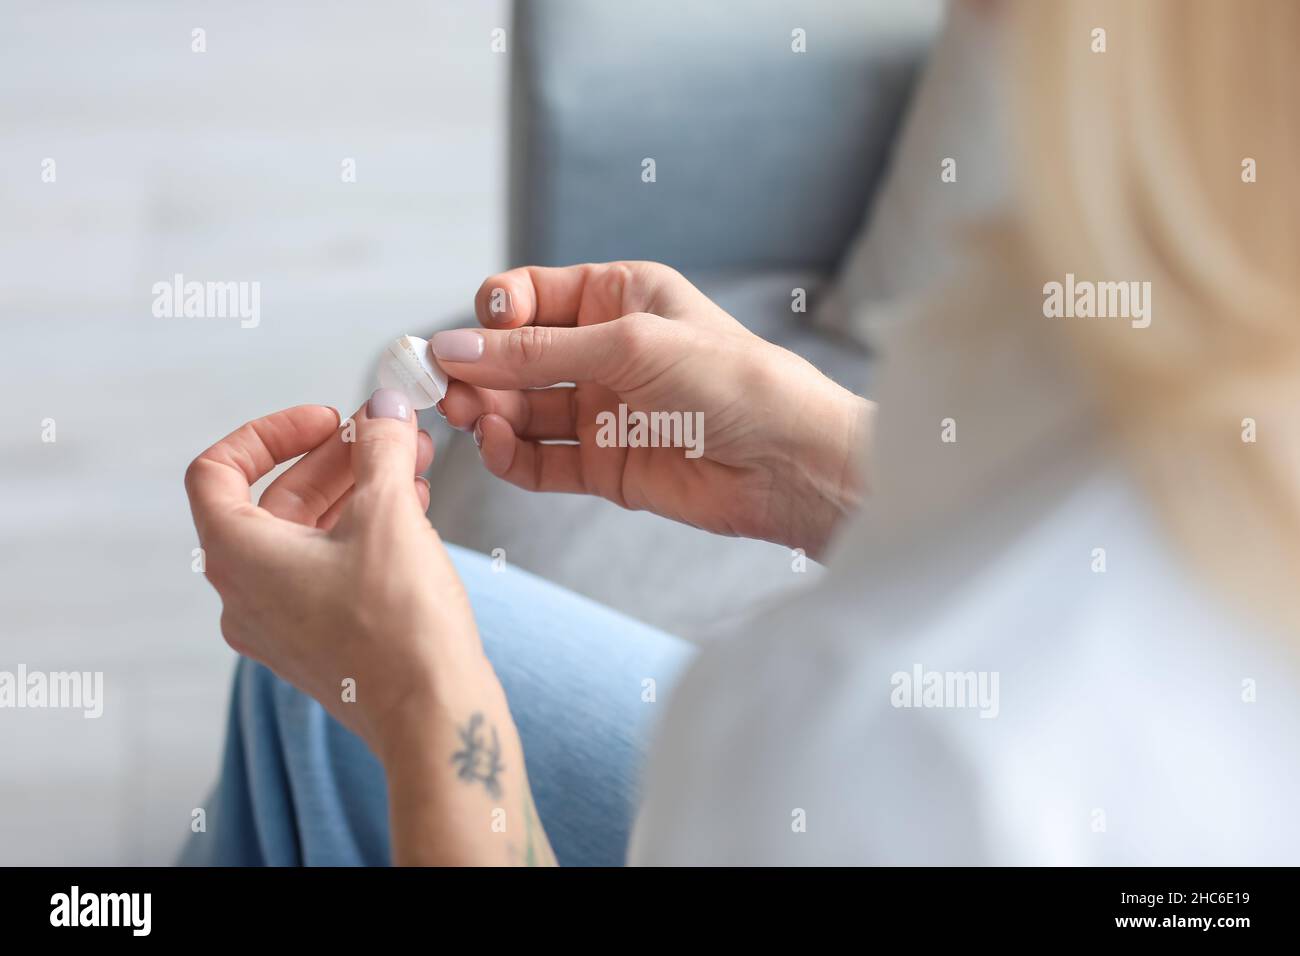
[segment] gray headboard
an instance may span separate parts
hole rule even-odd
[[[517,0],[511,34],[510,263],[557,264],[625,258],[653,258],[689,271],[784,267],[832,269],[860,223],[883,168],[920,61],[941,19],[941,0],[656,0],[647,4],[609,0]],[[656,182],[643,182],[643,159],[654,159]],[[794,30],[804,30],[806,53],[793,52]]]

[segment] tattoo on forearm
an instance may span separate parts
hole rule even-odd
[[[458,777],[467,782],[482,782],[488,793],[495,798],[501,795],[499,776],[504,769],[500,759],[500,746],[496,727],[489,728],[491,741],[490,747],[484,741],[484,716],[477,712],[472,714],[467,724],[457,729],[461,740],[461,748],[452,755],[452,764],[457,767]]]

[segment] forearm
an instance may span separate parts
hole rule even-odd
[[[522,747],[501,688],[489,666],[481,676],[431,700],[411,703],[381,756],[388,782],[392,858],[395,865],[555,865],[555,859],[534,805],[526,773]]]

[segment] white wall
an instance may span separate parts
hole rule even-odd
[[[0,635],[0,669],[104,671],[107,699],[103,718],[85,721],[78,712],[0,709],[0,863],[169,863],[216,772],[232,656],[219,638],[216,595],[190,565],[194,536],[180,479],[187,463],[204,446],[250,417],[299,402],[330,403],[348,412],[363,400],[374,360],[388,337],[448,321],[468,308],[480,280],[499,265],[503,248],[504,102],[507,61],[489,50],[490,30],[507,24],[506,0],[386,0],[382,2],[54,2],[0,0]],[[261,323],[245,330],[236,319],[153,318],[151,285],[178,272],[192,279],[260,282]],[[357,159],[358,183],[340,182],[342,158]],[[190,52],[194,27],[206,29],[207,53]],[[41,182],[42,159],[55,159],[57,181]],[[42,420],[55,419],[56,442],[42,442]]]

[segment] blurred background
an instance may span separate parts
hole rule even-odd
[[[201,448],[251,417],[304,401],[333,404],[347,414],[364,399],[374,362],[387,339],[466,311],[482,278],[501,266],[504,240],[505,99],[509,58],[490,51],[490,32],[509,23],[504,0],[387,0],[379,4],[310,2],[169,4],[148,0],[59,2],[0,0],[0,415],[0,669],[104,671],[106,702],[98,721],[73,710],[0,710],[0,863],[170,863],[216,773],[232,656],[219,637],[217,596],[190,564],[196,543],[180,478]],[[245,330],[236,319],[155,319],[151,286],[178,272],[199,280],[261,282],[261,323]],[[206,30],[206,53],[190,50],[195,27]],[[341,181],[343,159],[355,158],[356,183]],[[54,419],[56,441],[41,441],[44,419]],[[55,182],[41,181],[45,159],[55,160]]]
[[[1004,155],[991,77],[997,54],[986,5],[923,0],[660,0],[652,8],[594,0],[416,0],[193,4],[0,1],[0,469],[0,672],[103,672],[103,717],[87,721],[79,710],[0,709],[0,863],[142,864],[171,862],[216,775],[233,657],[218,635],[219,600],[192,564],[196,542],[181,477],[196,453],[244,421],[302,401],[334,405],[348,415],[371,390],[376,359],[391,337],[465,322],[481,279],[510,264],[655,259],[674,265],[753,331],[801,354],[847,387],[865,389],[872,334],[911,313],[951,261],[957,226],[1002,202]],[[529,494],[485,475],[472,441],[425,416],[438,444],[430,518],[446,539],[486,553],[693,641],[820,573],[773,543],[718,537],[586,496]],[[153,285],[180,273],[187,281],[259,283],[261,319],[155,317]],[[946,155],[962,156],[962,179],[943,184],[935,172]]]
[[[0,709],[0,864],[169,864],[212,786],[224,733],[232,654],[220,639],[218,598],[193,565],[197,544],[181,477],[195,455],[242,422],[304,401],[354,410],[373,387],[375,363],[385,344],[400,335],[465,321],[482,278],[509,265],[649,258],[677,267],[750,329],[805,356],[841,384],[871,394],[874,350],[941,285],[955,258],[954,241],[972,221],[997,219],[1008,199],[1010,155],[995,74],[1005,54],[1001,4],[984,0],[0,0],[0,672],[103,672],[103,716],[90,720],[78,709]],[[429,519],[453,542],[487,552],[689,640],[806,584],[819,568],[799,568],[786,548],[718,537],[585,496],[533,496],[486,476],[471,441],[424,417],[439,444]],[[154,285],[181,273],[188,281],[258,283],[261,317],[246,329],[238,318],[164,318],[153,315]],[[1252,784],[1263,737],[1242,748],[1225,724],[1204,740],[1218,761],[1236,753],[1251,774],[1201,766],[1207,786]],[[1148,670],[1134,666],[1130,721],[1173,727],[1143,710],[1153,698]],[[1138,800],[1164,791],[1122,780]],[[1150,819],[1168,823],[1168,806],[1152,802]],[[1141,763],[1146,774],[1164,772],[1160,760]]]

